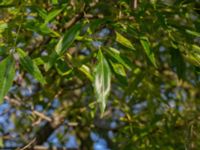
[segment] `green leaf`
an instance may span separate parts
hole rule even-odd
[[[192,46],[192,50],[197,53],[200,54],[200,47],[194,44]]]
[[[45,71],[48,71],[53,65],[57,60],[59,57],[59,55],[55,52],[57,51],[52,51],[54,52],[50,54],[48,62],[44,65]]]
[[[130,60],[126,57],[122,57],[119,50],[118,50],[114,48],[110,47],[106,52],[118,62],[128,69],[131,70],[132,66]]]
[[[44,84],[42,85],[46,84],[46,82],[43,76],[35,62],[25,53],[22,49],[18,48],[17,51],[19,55],[20,59],[20,63],[22,67],[36,79],[42,84]]]
[[[93,81],[93,76],[92,78],[91,72],[88,66],[87,66],[83,64],[82,66],[78,68],[79,70],[85,74],[90,81]]]
[[[185,53],[187,54],[183,54],[183,56],[186,60],[187,61],[191,64],[195,66],[196,66],[200,67],[200,54],[198,53]]]
[[[5,29],[8,28],[8,24],[6,23],[1,23],[0,21],[0,32]]]
[[[56,65],[55,69],[56,67],[56,69],[59,74],[59,75],[63,76],[70,75],[68,74],[72,73],[73,69],[72,69],[68,66],[67,66],[66,62],[63,61],[59,59],[56,63],[55,67]]]
[[[52,4],[55,4],[53,5],[58,4],[58,0],[52,0]]]
[[[200,37],[200,33],[198,32],[187,29],[186,28],[185,32],[191,35],[198,37]]]
[[[101,113],[103,113],[105,109],[106,105],[106,101],[110,91],[111,79],[111,73],[109,65],[107,61],[104,57],[101,51],[102,50],[99,50],[98,55],[98,63],[95,69],[94,84],[95,91],[97,99],[97,103],[98,102],[100,103],[100,107]]]
[[[55,48],[55,52],[54,50],[53,52],[50,56],[50,58],[48,62],[45,66],[45,69],[46,71],[50,69],[60,56],[64,54],[67,50],[73,43],[77,36],[79,35],[81,27],[81,24],[77,24],[74,26],[69,30],[65,33],[63,37],[61,37],[57,44]]]
[[[128,85],[126,73],[123,65],[121,64],[110,61],[108,62],[111,64],[112,70],[114,74],[117,79],[119,84],[123,86],[127,86]]]
[[[147,55],[152,64],[156,67],[157,67],[155,57],[153,52],[150,48],[150,45],[147,37],[141,37],[140,42],[142,45],[145,51],[145,52]]]
[[[122,45],[133,50],[135,50],[135,49],[131,42],[126,38],[120,34],[121,33],[116,32],[116,41]]]
[[[57,16],[62,10],[63,9],[58,9],[54,10],[48,13],[48,14],[45,19],[45,24],[49,22]]]
[[[15,75],[15,71],[13,58],[10,56],[8,56],[8,57],[1,61],[0,64],[0,102],[2,102],[4,97],[7,93],[12,85],[13,80]]]
[[[81,24],[77,24],[75,25],[69,30],[65,33],[63,37],[61,37],[61,38],[56,46],[55,51],[56,51],[58,55],[60,55],[67,51],[67,50],[72,44],[78,35],[79,35],[81,27]]]

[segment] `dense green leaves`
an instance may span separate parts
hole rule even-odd
[[[0,103],[2,102],[4,97],[7,93],[12,85],[13,80],[15,75],[14,61],[12,57],[10,56],[8,56],[8,57],[1,61],[0,64]]]
[[[35,145],[50,145],[68,146],[72,134],[76,145],[71,148],[82,149],[94,149],[101,144],[101,149],[155,150],[162,149],[166,150],[199,149],[200,145],[200,127],[199,116],[200,96],[199,92],[200,82],[200,20],[199,11],[200,5],[199,0],[184,1],[180,0],[105,0],[50,0],[46,1],[38,0],[21,1],[11,0],[0,0],[0,86],[1,102],[4,96],[6,100],[0,107],[1,122],[0,129],[0,143],[8,146],[17,145],[24,146],[33,141]],[[12,129],[6,127],[12,122]],[[52,124],[50,133],[48,126]],[[7,135],[11,135],[8,140]],[[32,141],[33,137],[37,139]],[[101,140],[106,142],[99,142]]]
[[[97,101],[98,102],[100,103],[100,107],[101,113],[103,113],[105,109],[106,105],[107,98],[109,94],[111,86],[111,73],[110,68],[106,59],[103,55],[101,51],[102,50],[99,50],[98,55],[98,63],[95,69],[94,83],[94,87],[96,95]]]
[[[25,53],[22,49],[18,48],[17,51],[19,55],[20,59],[20,63],[22,67],[43,85],[46,84],[45,78],[43,76],[40,70],[33,60]]]

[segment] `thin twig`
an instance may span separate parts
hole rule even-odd
[[[16,149],[19,150],[25,150],[29,148],[30,146],[31,148],[32,143],[33,145],[36,140],[35,138],[28,143],[28,144],[21,148]]]

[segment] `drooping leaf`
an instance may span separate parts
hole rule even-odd
[[[95,69],[94,84],[95,91],[97,100],[100,104],[100,109],[102,114],[103,113],[105,109],[106,105],[106,101],[110,91],[111,81],[111,73],[109,65],[106,59],[103,55],[101,51],[102,50],[99,50],[98,55],[98,63]]]
[[[12,84],[15,74],[14,61],[11,56],[8,56],[8,57],[1,61],[0,64],[0,102],[2,102],[4,97],[7,93],[12,85]]]
[[[151,62],[155,67],[157,67],[155,57],[153,52],[150,48],[150,45],[147,37],[141,37],[140,42],[145,51],[145,52],[147,55],[147,56]]]
[[[22,49],[18,48],[17,51],[19,55],[20,59],[20,63],[22,67],[43,85],[47,83],[46,82],[40,70],[34,61],[25,53]]]
[[[130,49],[135,50],[135,49],[131,42],[126,38],[120,34],[121,33],[116,32],[116,41],[122,45]]]

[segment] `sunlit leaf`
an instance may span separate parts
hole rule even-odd
[[[131,66],[132,68],[131,63],[127,57],[122,57],[122,56],[119,50],[118,50],[114,48],[110,47],[106,52],[117,61],[123,65],[125,67],[130,70],[131,70]]]
[[[200,37],[200,33],[198,32],[187,29],[186,28],[185,32],[191,35],[198,37]]]
[[[100,109],[102,114],[103,113],[105,109],[106,105],[106,101],[110,91],[111,81],[111,73],[110,68],[106,59],[103,55],[101,51],[102,50],[99,50],[98,55],[98,63],[95,69],[94,84],[95,91],[97,100],[100,104]]]
[[[147,54],[147,56],[151,62],[155,67],[157,67],[155,57],[153,51],[150,49],[150,45],[147,37],[142,37],[140,40],[141,43],[144,49],[146,54]]]
[[[117,79],[119,84],[122,85],[127,86],[128,84],[125,70],[123,65],[121,64],[110,61],[108,62],[111,64],[112,70],[114,73],[114,74]]]
[[[10,56],[8,56],[8,57],[1,61],[0,64],[0,102],[2,102],[4,97],[7,93],[12,85],[13,80],[15,75],[15,71],[13,58]]]
[[[130,49],[135,50],[135,49],[131,42],[126,38],[119,33],[118,32],[114,32],[116,33],[116,41],[122,45]]]
[[[185,53],[187,54],[183,54],[183,57],[191,64],[195,66],[196,66],[200,67],[200,54],[198,53]]]
[[[79,69],[79,70],[85,74],[90,81],[93,81],[93,76],[92,78],[91,72],[88,66],[84,65],[83,65],[77,69]]]
[[[20,59],[20,63],[24,69],[34,77],[41,83],[44,85],[45,83],[46,85],[46,82],[41,72],[38,67],[35,63],[22,49],[18,48],[17,51],[19,55]]]

